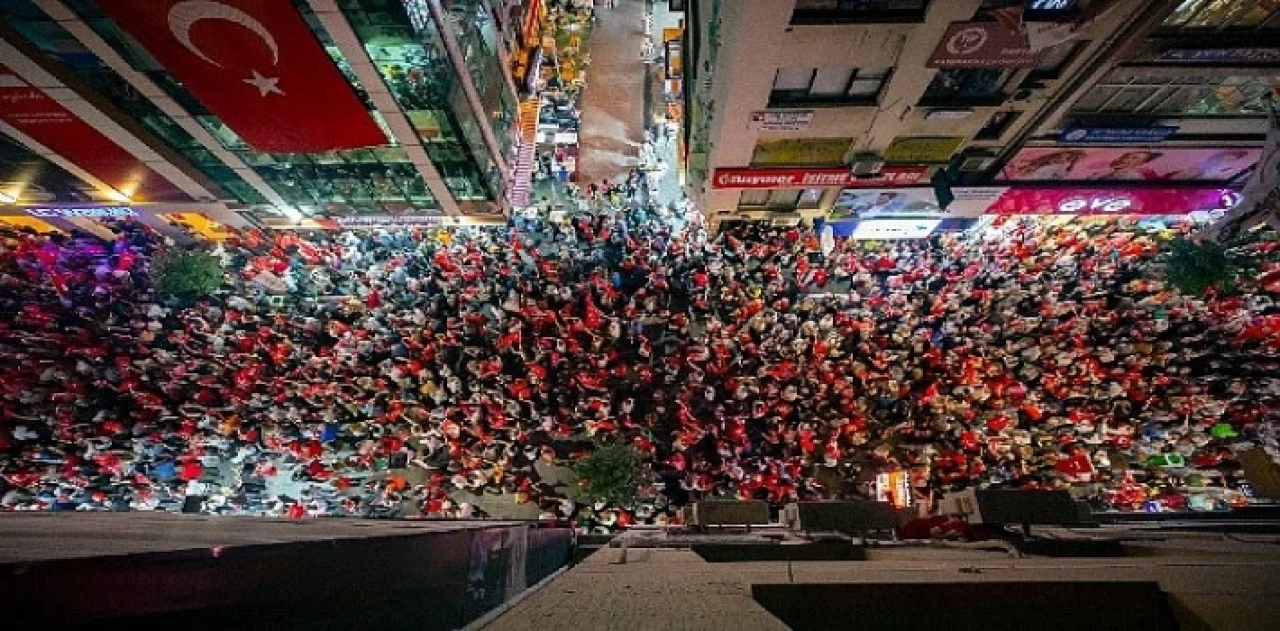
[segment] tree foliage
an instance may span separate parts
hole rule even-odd
[[[628,444],[598,444],[589,456],[573,464],[573,471],[578,478],[582,493],[588,499],[594,502],[606,502],[617,505],[625,505],[634,502],[641,479],[641,458],[639,452]]]
[[[151,271],[155,289],[161,294],[188,297],[204,296],[212,293],[222,286],[224,279],[224,271],[217,256],[209,252],[198,250],[180,250],[162,254],[154,261]]]
[[[1205,295],[1211,288],[1219,294],[1230,294],[1238,291],[1238,283],[1242,276],[1250,272],[1254,267],[1245,251],[1237,245],[1225,245],[1209,240],[1198,242],[1180,236],[1169,244],[1163,257],[1165,275],[1170,285],[1185,294],[1199,297]]]

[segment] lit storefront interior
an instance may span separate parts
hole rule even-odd
[[[459,202],[491,202],[503,196],[503,174],[487,150],[479,122],[474,115],[440,33],[425,4],[419,2],[391,3],[374,0],[345,0],[338,3],[398,104],[406,112],[431,160],[444,179],[449,190]],[[494,66],[498,76],[488,78],[493,82],[501,81],[501,68]],[[513,102],[509,116],[514,120],[516,110]]]

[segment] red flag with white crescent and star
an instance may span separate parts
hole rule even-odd
[[[172,75],[249,146],[262,152],[307,153],[387,144],[388,139],[291,2],[250,0],[99,0],[101,8],[151,53]]]

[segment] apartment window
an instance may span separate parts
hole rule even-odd
[[[926,90],[920,104],[925,105],[965,104],[970,105],[995,105],[1004,101],[1003,90],[1013,71],[1005,69],[946,69],[937,73]]]
[[[1195,32],[1199,31],[1228,29],[1233,30],[1249,30],[1280,29],[1280,0],[1183,0],[1162,25],[1162,30]]]
[[[813,189],[791,189],[751,190],[743,191],[740,196],[739,206],[746,208],[766,208],[774,210],[788,210],[815,208],[819,207],[824,191],[821,187]]]
[[[801,25],[858,22],[919,22],[923,19],[930,0],[797,0],[791,23]]]
[[[1273,86],[1280,78],[1271,76],[1203,76],[1189,75],[1165,76],[1120,68],[1089,91],[1074,107],[1076,113],[1099,113],[1199,117],[1258,117],[1266,115]]]
[[[840,104],[856,105],[861,104],[874,104],[890,73],[890,68],[859,69],[834,67],[830,68],[779,68],[770,97],[770,106]]]
[[[1020,116],[1022,112],[1009,110],[996,111],[984,126],[975,136],[975,140],[997,140],[1001,138],[1008,129]]]

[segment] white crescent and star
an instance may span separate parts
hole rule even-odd
[[[216,60],[208,55],[194,43],[191,37],[191,30],[197,22],[204,20],[221,20],[242,26],[257,35],[270,49],[272,56],[272,66],[279,65],[279,50],[278,45],[270,31],[252,16],[239,9],[217,2],[205,0],[185,0],[174,5],[168,13],[167,20],[170,31],[182,46],[205,62],[220,68],[224,66]],[[262,97],[272,94],[286,94],[278,85],[280,77],[267,77],[254,68],[251,78],[242,79],[243,82],[256,88]]]

